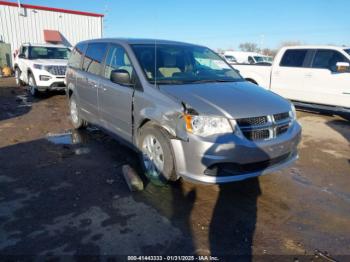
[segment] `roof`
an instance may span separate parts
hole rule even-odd
[[[99,39],[91,39],[93,40],[81,41],[84,42],[111,42],[125,44],[152,44],[152,45],[156,43],[157,44],[163,44],[182,45],[195,46],[199,46],[201,45],[197,45],[183,42],[168,40],[153,39],[133,38],[101,38]]]
[[[233,51],[229,50],[224,52],[226,54],[236,54],[247,55],[251,55],[255,56],[257,55],[262,56],[262,55],[256,52],[240,51]]]
[[[302,45],[298,46],[286,46],[282,48],[287,49],[329,49],[342,50],[350,48],[350,47],[346,47],[330,45]]]
[[[57,8],[50,7],[44,6],[33,5],[27,4],[21,4],[21,7],[25,8],[41,10],[50,11],[56,12],[73,14],[80,15],[96,17],[103,17],[104,15],[102,14],[87,12],[72,10]],[[4,5],[9,6],[18,7],[18,3],[16,2],[2,1],[0,0],[0,5]]]
[[[67,46],[60,44],[53,44],[45,43],[47,44],[39,43],[23,43],[22,46],[28,46],[43,47],[51,47],[64,48],[68,48]]]

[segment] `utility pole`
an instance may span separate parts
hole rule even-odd
[[[265,38],[264,34],[261,34],[260,37],[260,53],[262,53],[264,42],[264,38]]]

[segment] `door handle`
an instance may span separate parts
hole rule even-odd
[[[312,77],[312,74],[311,73],[307,73],[306,75],[305,73],[305,77],[310,78]]]

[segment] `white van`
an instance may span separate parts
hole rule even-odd
[[[234,63],[243,64],[260,64],[262,63],[267,64],[271,64],[272,62],[272,57],[262,55],[258,53],[254,52],[234,51],[224,51],[224,56],[228,62],[230,62],[228,59],[237,61]]]

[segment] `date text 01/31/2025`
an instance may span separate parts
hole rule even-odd
[[[219,261],[219,258],[214,256],[128,256],[128,261]]]

